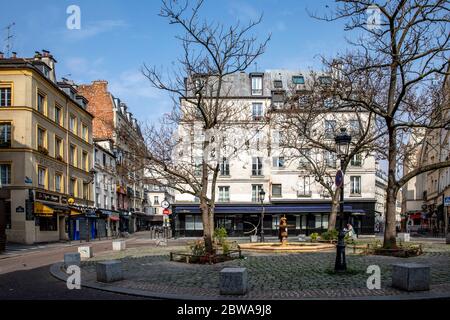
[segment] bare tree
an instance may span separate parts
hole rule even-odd
[[[362,165],[365,158],[374,155],[378,140],[383,134],[382,128],[375,129],[375,116],[373,112],[369,112],[356,105],[340,101],[338,96],[335,96],[329,81],[340,81],[340,77],[327,71],[320,73],[311,71],[304,87],[300,90],[294,86],[289,90],[284,108],[273,110],[278,128],[285,133],[280,142],[282,152],[288,161],[299,161],[298,165],[304,177],[312,177],[322,188],[322,195],[331,199],[331,211],[329,216],[328,231],[335,230],[337,213],[339,208],[340,188],[335,188],[334,181],[337,158],[334,138],[339,128],[346,128],[353,138],[348,156],[344,160],[343,165],[340,169],[345,172],[352,158],[355,165]],[[305,189],[299,185],[299,190]]]
[[[386,127],[386,136],[379,140],[381,145],[385,143],[387,149],[384,153],[388,166],[388,180],[386,206],[386,222],[384,238],[384,248],[396,248],[396,205],[397,193],[407,181],[418,174],[445,167],[450,166],[450,161],[440,161],[418,167],[405,175],[401,175],[401,170],[408,138],[417,128],[434,129],[447,127],[448,123],[441,115],[444,108],[449,108],[441,103],[443,79],[448,73],[449,62],[450,38],[449,25],[450,13],[448,0],[395,0],[384,2],[361,0],[343,0],[338,2],[333,14],[319,18],[328,21],[344,19],[346,23],[345,27],[347,31],[354,31],[353,39],[349,40],[354,47],[353,51],[337,56],[340,62],[339,71],[343,80],[333,84],[333,91],[343,101],[352,103],[374,113],[379,125]],[[332,60],[327,63],[332,68]]]
[[[230,156],[239,154],[238,149],[245,141],[227,141],[228,131],[237,126],[246,126],[250,121],[242,111],[248,107],[227,98],[232,90],[233,84],[233,76],[246,70],[257,58],[263,54],[270,37],[259,43],[251,34],[262,18],[244,25],[239,23],[228,27],[220,23],[211,23],[201,19],[200,12],[203,2],[201,0],[192,5],[190,1],[183,2],[172,0],[162,1],[160,16],[168,19],[170,24],[178,26],[184,34],[177,37],[183,50],[183,56],[179,61],[179,68],[174,73],[166,77],[154,67],[144,65],[143,72],[153,86],[171,94],[174,104],[174,111],[164,118],[164,130],[151,125],[146,132],[147,152],[146,156],[149,171],[158,179],[183,194],[189,194],[198,198],[202,217],[205,246],[208,253],[213,253],[212,239],[214,227],[214,216],[216,184],[224,154]]]

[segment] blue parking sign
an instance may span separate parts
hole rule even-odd
[[[444,197],[444,206],[450,206],[450,197]]]

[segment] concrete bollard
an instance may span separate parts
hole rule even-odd
[[[93,248],[90,246],[80,246],[82,247],[78,247],[78,251],[80,254],[81,258],[92,258],[93,256]]]
[[[96,269],[97,281],[107,283],[121,280],[123,279],[122,266],[122,262],[117,260],[113,260],[111,261],[97,262]]]
[[[407,291],[425,291],[430,289],[430,266],[421,264],[413,263],[404,263],[402,264],[394,264],[392,272],[392,286],[399,289]]]
[[[112,242],[113,251],[122,251],[126,249],[126,245],[125,241],[119,240],[115,241]]]
[[[64,256],[64,266],[66,269],[70,266],[73,265],[80,266],[81,261],[80,254],[81,253],[65,253]]]
[[[220,295],[243,295],[247,293],[248,287],[248,277],[246,268],[225,268],[220,271]]]

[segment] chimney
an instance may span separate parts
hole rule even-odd
[[[42,56],[40,52],[39,51],[35,51],[35,54],[34,59],[37,60],[41,60]]]
[[[4,59],[4,53],[2,52],[0,52],[0,59]]]
[[[43,48],[42,52],[44,57],[48,57],[50,53],[48,50],[44,50]]]
[[[48,50],[42,50],[43,54],[43,55],[40,54],[41,59],[50,69],[50,75],[49,77],[51,81],[56,82],[56,76],[55,65],[57,62]]]
[[[12,56],[11,57],[12,59],[16,59],[17,57],[17,52],[12,52]]]

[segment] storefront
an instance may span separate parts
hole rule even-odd
[[[289,235],[295,235],[304,234],[308,235],[314,232],[320,233],[326,231],[328,227],[329,212],[331,211],[331,205],[326,203],[309,203],[307,204],[286,204],[282,205],[274,204],[269,204],[264,206],[264,231],[266,235],[270,235],[277,236],[280,218],[285,214],[289,227]],[[245,205],[217,204],[215,210],[215,227],[225,227],[229,236],[243,236],[250,235],[255,229],[260,230],[259,226],[261,217],[262,205]],[[173,212],[173,230],[176,236],[197,237],[203,234],[202,218],[198,204],[174,205]],[[374,203],[354,203],[344,205],[346,217],[344,224],[351,223],[358,234],[374,234]],[[339,226],[340,220],[338,215],[336,226]]]
[[[104,222],[105,228],[103,229],[103,227],[99,227],[99,230],[106,230],[105,231],[104,235],[102,231],[99,231],[99,236],[102,237],[111,237],[117,235],[119,231],[119,223],[120,219],[119,215],[120,213],[118,211],[102,209],[97,209],[97,213],[99,216],[99,223],[101,226]]]
[[[70,211],[69,207],[54,203],[41,201],[34,201],[34,221],[36,234],[35,239],[35,243],[46,242],[50,242],[64,240],[68,240],[69,238],[68,230],[66,226]]]
[[[71,240],[81,240],[88,241],[96,239],[107,238],[107,225],[105,217],[101,217],[95,208],[84,207],[76,206],[72,206],[70,213],[69,225],[70,237]]]

